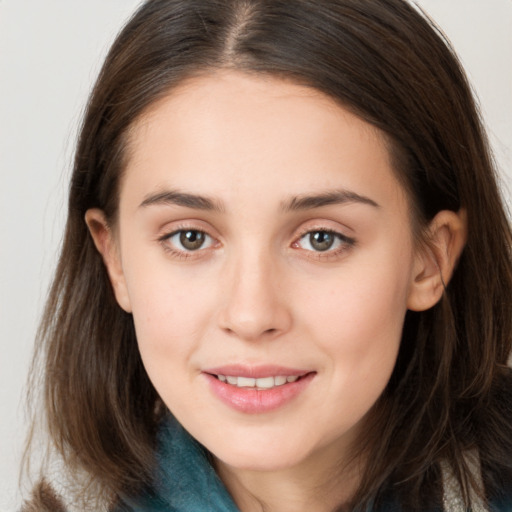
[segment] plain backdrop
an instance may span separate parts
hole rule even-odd
[[[0,485],[0,512],[14,511],[21,501],[17,487],[19,463],[26,426],[23,403],[26,392],[25,386],[34,335],[58,252],[65,215],[66,191],[70,170],[77,127],[86,98],[105,54],[117,31],[139,2],[135,0],[0,0]],[[462,60],[479,99],[501,173],[506,201],[511,204],[512,164],[512,0],[419,0],[419,4],[428,11],[449,37]]]

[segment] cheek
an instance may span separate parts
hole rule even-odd
[[[372,382],[378,387],[385,386],[394,366],[400,342],[406,308],[408,288],[407,267],[391,261],[387,262],[381,261],[381,265],[363,265],[356,269],[350,269],[337,279],[333,278],[322,290],[303,303],[303,317],[308,319],[309,327],[318,343],[325,352],[330,354],[334,372],[343,380],[352,380],[354,384],[364,381]]]
[[[149,261],[138,257],[131,266],[127,261],[126,280],[140,353],[147,371],[152,380],[157,379],[160,374],[175,366],[174,371],[178,371],[189,358],[204,336],[205,331],[209,328],[207,320],[211,317],[212,305],[215,303],[211,287],[204,287],[200,290],[197,289],[197,280],[185,272],[173,268],[165,261]]]
[[[400,343],[405,312],[404,299],[398,299],[403,292],[392,287],[375,288],[375,282],[366,282],[364,286],[360,280],[357,289],[334,290],[324,304],[317,302],[310,307],[311,318],[315,318],[317,346],[327,355],[325,373],[328,377],[332,400],[323,412],[326,418],[332,418],[332,411],[336,411],[335,418],[332,423],[330,436],[335,437],[341,431],[348,431],[358,425],[375,403],[386,387],[395,365]]]
[[[145,282],[141,288],[143,299],[137,299],[133,307],[133,315],[137,341],[141,358],[148,376],[156,390],[168,407],[179,409],[184,397],[184,392],[192,383],[194,375],[189,371],[191,358],[199,345],[202,337],[202,327],[198,321],[199,301],[176,287],[165,286],[161,283],[151,287],[149,282]]]

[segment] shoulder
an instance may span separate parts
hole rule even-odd
[[[48,483],[44,480],[41,480],[33,489],[30,500],[25,502],[22,506],[21,512],[68,512],[62,500]]]
[[[512,488],[510,487],[502,489],[499,495],[492,499],[489,508],[490,512],[512,512]]]
[[[18,512],[82,512],[92,510],[99,512],[125,512],[124,509],[117,509],[110,500],[86,500],[82,501],[78,495],[74,497],[78,499],[73,499],[70,493],[66,499],[55,490],[56,485],[58,489],[63,486],[56,483],[53,485],[43,477],[32,489],[29,499],[25,500]]]

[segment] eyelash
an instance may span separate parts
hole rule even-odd
[[[311,237],[316,234],[321,234],[333,236],[334,238],[333,244],[337,244],[336,248],[329,247],[324,250],[304,249],[302,250],[312,253],[311,255],[318,259],[331,259],[339,256],[356,245],[356,240],[337,231],[327,228],[320,228],[308,229],[301,234],[292,245],[293,248],[302,249],[298,243],[309,237],[309,243],[311,246]]]
[[[310,257],[323,260],[328,259],[335,258],[356,245],[356,240],[332,229],[324,228],[311,228],[303,231],[300,235],[291,245],[292,248],[305,251],[311,253]],[[181,227],[158,238],[165,251],[175,258],[184,260],[196,256],[201,252],[209,249],[220,243],[204,230],[188,227]],[[204,236],[205,240],[209,240],[207,248],[202,244],[196,249],[177,249],[175,244],[169,242],[172,238],[178,235],[182,236],[187,233],[194,233],[200,236]],[[305,249],[300,246],[301,241],[309,237],[309,244],[311,247],[311,237],[316,234],[331,235],[334,239],[333,244],[337,244],[336,248],[328,247],[324,250]]]
[[[210,235],[206,231],[199,229],[187,227],[182,227],[172,231],[171,233],[167,233],[157,239],[162,245],[165,251],[175,258],[180,259],[187,259],[193,257],[202,250],[206,250],[215,245],[217,241]],[[194,233],[197,235],[202,235],[210,240],[209,247],[203,247],[203,244],[195,250],[185,249],[187,248],[179,249],[173,247],[169,241],[175,236],[184,234],[186,233]]]

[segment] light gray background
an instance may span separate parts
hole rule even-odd
[[[17,487],[18,469],[26,423],[22,404],[32,342],[57,254],[65,215],[65,197],[77,125],[89,90],[108,46],[122,23],[138,4],[138,0],[0,0],[0,482],[0,512],[14,511],[19,502]],[[479,98],[503,178],[508,190],[512,181],[512,0],[420,0],[419,4],[427,10],[450,38],[465,66]],[[504,194],[510,204],[511,194],[507,190]]]

